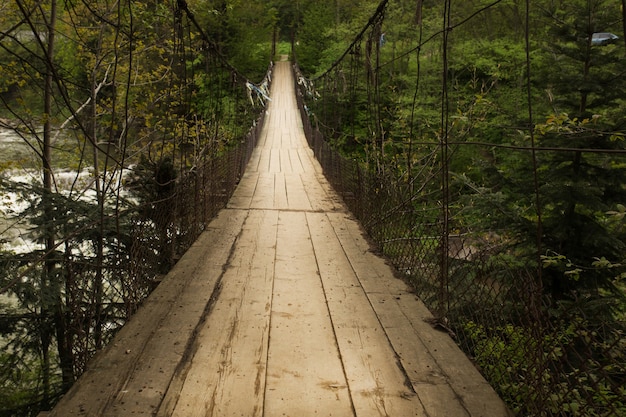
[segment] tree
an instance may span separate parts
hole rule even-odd
[[[4,334],[8,345],[27,348],[15,353],[15,362],[23,367],[36,365],[42,381],[36,381],[39,397],[28,400],[39,403],[42,409],[48,408],[62,391],[67,390],[93,353],[108,340],[120,314],[117,309],[132,284],[124,281],[125,275],[118,271],[129,251],[124,221],[119,214],[125,203],[120,197],[121,172],[128,154],[128,136],[133,120],[147,120],[139,101],[132,112],[129,108],[129,95],[135,84],[130,82],[133,56],[149,50],[158,50],[137,39],[129,16],[138,15],[149,5],[142,3],[132,10],[99,4],[50,2],[34,5],[20,0],[3,6],[1,43],[3,76],[0,82],[3,116],[12,119],[4,127],[13,129],[39,160],[24,160],[26,173],[31,174],[35,167],[42,173],[32,184],[3,182],[3,191],[20,194],[28,204],[17,216],[20,226],[31,231],[34,248],[27,254],[3,253],[3,259],[16,277],[3,277],[1,288],[10,290],[17,303],[10,316],[24,317],[16,328],[8,328]],[[146,79],[134,78],[138,90],[148,91],[146,84],[156,86],[171,69],[162,67],[162,59],[154,59],[146,65],[153,72],[136,69]],[[65,186],[60,178],[68,168],[75,168],[75,177]],[[156,23],[162,14],[152,14],[151,21],[139,20],[143,23]],[[90,180],[84,181],[83,167],[89,167]],[[144,31],[149,34],[164,36],[162,31]],[[38,335],[37,344],[32,339],[33,331]],[[22,333],[28,328],[29,338]]]
[[[527,266],[533,266],[538,226],[542,227],[543,284],[547,295],[555,302],[602,298],[606,290],[619,297],[621,292],[612,285],[623,271],[621,267],[626,242],[616,232],[607,212],[616,210],[626,196],[622,186],[626,173],[612,151],[624,149],[622,117],[623,97],[626,87],[622,76],[623,48],[613,45],[594,46],[591,41],[594,32],[615,30],[617,6],[614,2],[596,0],[573,2],[546,2],[543,15],[537,13],[538,26],[531,29],[536,36],[531,44],[532,65],[530,69],[534,113],[538,119],[534,132],[537,147],[563,149],[559,151],[542,151],[537,154],[540,206],[536,206],[533,162],[528,154],[495,148],[492,152],[470,157],[465,166],[456,160],[454,167],[474,180],[473,188],[481,190],[480,198],[472,200],[480,214],[492,210],[489,217],[472,217],[476,222],[487,221],[486,229],[499,229],[517,243],[519,259],[527,259]],[[523,47],[512,40],[502,43],[494,40],[464,47],[465,54],[452,64],[459,100],[474,104],[457,109],[465,124],[472,124],[469,134],[474,141],[529,147],[528,130],[520,130],[526,123],[523,109],[529,104],[522,94],[521,81],[526,74]],[[467,100],[468,86],[478,98]],[[538,224],[538,212],[542,217],[542,225]],[[609,311],[611,303],[603,303]],[[476,203],[481,199],[489,204]]]
[[[621,121],[616,112],[620,107],[620,100],[626,91],[622,66],[625,51],[616,45],[592,45],[592,33],[614,30],[618,6],[615,2],[600,0],[561,3],[558,9],[548,9],[550,43],[545,46],[550,53],[547,67],[554,70],[539,73],[545,81],[554,115],[546,118],[546,123],[538,125],[540,145],[598,150],[623,149],[623,137],[612,132],[619,132]],[[592,267],[596,259],[604,259],[617,263],[623,259],[625,242],[614,235],[607,223],[606,212],[615,208],[626,196],[621,186],[626,178],[626,173],[610,154],[571,151],[546,154],[541,158],[541,164],[550,168],[543,176],[545,184],[542,188],[545,233],[547,248],[583,270],[581,275],[568,275],[549,267],[546,271],[547,285],[555,298],[566,296],[576,289],[596,291],[600,288],[609,289],[619,268],[610,271]]]
[[[322,58],[321,52],[330,46],[333,17],[333,10],[323,3],[312,3],[304,14],[302,20],[302,27],[298,32],[298,42],[295,48],[298,63],[302,70],[309,74],[313,74],[317,72]]]

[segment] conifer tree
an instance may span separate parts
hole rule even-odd
[[[547,48],[550,52],[549,71],[541,74],[544,78],[554,114],[538,127],[540,146],[579,149],[603,150],[624,149],[623,136],[614,134],[622,128],[616,110],[626,90],[623,74],[624,49],[614,44],[593,44],[592,35],[597,32],[610,32],[616,30],[617,3],[605,0],[581,0],[562,3],[558,9],[548,10],[549,34]],[[550,256],[561,256],[565,263],[558,262],[545,270],[548,287],[555,298],[572,297],[579,291],[596,293],[600,288],[611,289],[613,280],[622,268],[604,268],[598,260],[605,259],[608,265],[615,265],[623,260],[625,244],[612,230],[606,214],[626,197],[622,185],[626,179],[626,172],[611,154],[575,150],[542,154],[540,162],[543,166],[541,195],[543,200],[545,244]]]

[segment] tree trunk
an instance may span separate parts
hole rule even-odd
[[[622,12],[623,32],[623,36],[625,44],[626,44],[626,0],[622,0]]]
[[[98,124],[97,119],[98,71],[99,67],[97,63],[92,72],[91,87],[90,93],[92,106],[91,123],[91,131],[89,132],[93,146],[93,166],[94,184],[99,213],[99,221],[98,232],[95,238],[96,261],[94,282],[93,286],[94,290],[94,335],[95,349],[100,350],[103,346],[102,340],[103,318],[102,304],[103,302],[103,278],[102,274],[104,249],[103,248],[104,206],[104,200],[102,187],[102,183],[100,177],[101,173],[98,142]],[[102,37],[101,35],[97,49],[98,51],[102,51]]]
[[[47,25],[47,39],[46,60],[47,64],[44,88],[44,116],[42,154],[43,184],[42,201],[44,221],[44,232],[45,256],[42,274],[41,291],[41,339],[43,363],[42,367],[43,399],[43,407],[49,406],[51,390],[51,367],[49,350],[52,338],[52,329],[50,325],[51,318],[57,316],[57,305],[60,301],[56,291],[57,285],[54,284],[55,279],[55,240],[53,219],[54,209],[51,199],[53,188],[53,177],[51,161],[51,120],[53,96],[54,69],[53,65],[56,17],[56,0],[51,0],[50,16]]]

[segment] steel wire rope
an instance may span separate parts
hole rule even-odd
[[[350,113],[351,131],[351,139],[353,143],[358,143],[357,138],[357,130],[356,132],[357,124],[357,110],[358,106],[356,102],[358,89],[357,90],[359,75],[359,70],[360,66],[357,57],[359,52],[355,50],[350,61],[350,71],[349,100],[352,106]],[[362,189],[362,181],[365,181],[368,177],[362,174],[360,165],[355,159],[354,164],[357,171],[358,187]],[[368,209],[364,209],[361,201],[360,207],[361,216],[364,217],[366,213],[372,213],[372,211]],[[360,189],[357,194],[361,194]]]
[[[164,93],[166,105],[165,115],[166,113],[164,128],[160,139],[160,150],[157,150],[158,155],[156,158],[157,164],[163,160],[166,150],[167,131],[168,133],[170,131],[171,121],[170,113],[172,109],[173,95],[172,91],[175,89],[174,70],[175,62],[171,61],[172,70],[167,73],[169,74],[168,81],[167,91]],[[176,30],[174,30],[174,43],[173,60],[175,60],[176,54],[175,46],[177,41]],[[177,22],[180,18],[180,17],[175,9],[174,18],[174,28],[177,28]],[[176,147],[176,142],[172,141],[174,145],[174,148],[171,153],[174,154]],[[165,184],[157,184],[160,185],[167,185]]]
[[[543,291],[542,284],[542,220],[541,199],[539,186],[536,141],[534,130],[534,118],[532,101],[530,31],[530,0],[525,0],[524,38],[526,77],[525,84],[528,116],[528,133],[530,140],[530,149],[532,165],[532,171],[535,205],[535,210],[537,217],[537,227],[535,239],[536,249],[536,278],[529,277],[534,284],[530,290],[530,309],[533,316],[533,323],[532,330],[534,334],[534,338],[539,347],[539,352],[543,352],[544,335],[542,328],[541,312],[542,308],[541,303]],[[539,365],[540,368],[537,373],[537,380],[529,382],[541,385],[546,365],[541,359]],[[543,390],[539,390],[538,396],[543,397]],[[544,400],[542,397],[540,401],[542,408]]]
[[[209,50],[205,50],[203,56],[202,64],[204,65],[203,71],[197,82],[201,85],[201,87],[195,86],[199,91],[208,89],[208,85],[212,89],[202,96],[203,102],[200,110],[202,111],[200,116],[203,120],[203,129],[205,129],[202,147],[199,152],[199,158],[198,162],[204,165],[208,162],[207,158],[211,155],[214,150],[213,144],[217,143],[219,132],[219,125],[217,122],[217,115],[222,114],[221,109],[221,98],[222,80],[218,75],[219,69],[212,55]],[[207,120],[205,114],[210,109],[214,117]]]
[[[356,36],[350,45],[336,61],[325,71],[318,76],[311,79],[311,81],[315,81],[325,76],[337,67],[343,60],[353,49],[356,44],[361,41],[367,30],[369,28],[376,22],[378,18],[384,11],[387,5],[389,0],[383,0],[378,6],[376,10],[362,29]]]
[[[406,161],[407,178],[411,190],[410,195],[412,192],[413,181],[411,172],[412,170],[412,151],[415,117],[415,109],[416,109],[418,93],[420,85],[421,73],[421,48],[416,50],[416,73],[415,88],[411,106],[411,111],[409,123],[409,133],[407,153],[407,163]],[[423,34],[423,26],[420,21],[415,23],[419,25],[418,44],[422,44]],[[422,7],[423,5],[422,1],[418,1],[416,15],[419,13],[420,19],[421,20]]]
[[[128,140],[128,124],[130,117],[129,108],[130,110],[130,92],[127,86],[124,95],[124,128],[120,140],[120,151],[121,155],[120,166],[120,172],[118,178],[118,183],[116,187],[116,196],[114,209],[116,233],[120,236],[122,236],[120,220],[120,203],[122,199],[121,195],[123,183],[123,172],[127,156]],[[127,73],[126,85],[131,86],[132,70],[134,63],[134,53],[133,55],[134,39],[133,33],[134,27],[134,15],[131,8],[132,0],[128,0],[124,3],[127,5],[129,24],[129,43],[128,48],[129,52],[128,57],[128,65],[129,69]]]
[[[209,98],[210,106],[213,106],[215,114],[222,114],[224,110],[224,103],[221,97],[223,93],[225,79],[220,75],[220,69],[216,59],[208,50],[206,54],[207,58],[207,67],[210,61],[211,68],[210,73],[212,78],[209,82],[213,87],[212,93]],[[214,131],[213,140],[213,144],[219,144],[220,136],[219,124],[216,117],[214,117],[213,122]],[[212,151],[217,152],[217,147],[216,145]]]
[[[385,132],[382,125],[380,78],[379,62],[380,60],[381,33],[381,26],[384,20],[384,16],[385,8],[378,14],[377,18],[372,27],[368,41],[370,45],[375,45],[374,54],[375,65],[370,65],[372,57],[369,57],[368,70],[372,72],[371,82],[373,83],[374,103],[374,117],[375,123],[374,130],[375,138],[378,143],[381,167],[377,168],[385,175],[386,170],[385,157]]]
[[[350,62],[350,101],[352,108],[350,113],[351,131],[352,137],[354,141],[356,138],[356,113],[355,109],[356,105],[355,102],[357,98],[357,88],[359,73],[359,67],[357,59],[358,54],[358,50],[354,50]]]
[[[501,144],[489,143],[490,142],[470,141],[464,142],[450,141],[449,145],[470,145],[515,150],[535,152],[578,152],[585,153],[608,154],[626,154],[626,149],[612,149],[586,148],[564,147],[534,146],[525,146]],[[426,142],[421,142],[421,144],[426,144]],[[529,130],[534,128],[530,127]]]
[[[190,138],[188,118],[190,116],[191,100],[189,93],[189,79],[194,80],[193,65],[191,69],[191,74],[188,73],[186,39],[189,43],[189,49],[191,49],[191,34],[188,25],[183,25],[182,16],[179,16],[179,10],[175,10],[174,33],[175,37],[174,42],[174,55],[179,57],[179,61],[178,65],[181,72],[181,77],[179,89],[180,102],[178,106],[183,119],[179,122],[182,135],[180,139],[181,145],[181,151],[179,154],[180,161],[179,162],[181,169],[187,165],[187,152],[182,151],[187,147]]]
[[[192,50],[190,28],[189,24],[183,24],[182,12],[175,8],[173,25],[174,29],[174,49],[173,54],[177,59],[177,71],[170,71],[171,76],[176,82],[176,106],[177,110],[173,130],[174,134],[173,141],[174,145],[178,144],[179,148],[178,157],[179,170],[183,175],[188,176],[188,167],[187,152],[189,148],[190,132],[189,122],[191,99],[188,93],[190,75],[187,70],[187,49]],[[172,210],[175,214],[173,220],[179,233],[172,233],[172,252],[178,252],[179,239],[176,238],[177,234],[187,234],[185,229],[185,212],[189,207],[189,202],[182,199],[189,198],[189,193],[183,191],[188,184],[189,178],[185,178],[177,183],[172,198]],[[185,41],[189,39],[189,49]],[[193,83],[193,71],[190,77]],[[194,215],[197,210],[193,207]],[[169,181],[176,181],[176,177]]]
[[[374,111],[372,103],[373,73],[374,71],[371,62],[371,42],[372,34],[371,32],[369,38],[366,42],[365,49],[365,84],[367,95],[367,125],[368,133],[370,137],[366,138],[366,145],[371,145],[370,141],[374,139],[374,146],[372,146],[371,158],[376,167],[376,172],[380,175],[380,159],[378,153],[382,151],[378,146],[378,139],[375,127],[377,123],[373,122],[374,116]],[[370,162],[368,157],[368,163]]]
[[[449,224],[450,220],[449,205],[450,193],[449,186],[449,145],[448,141],[449,137],[449,104],[448,73],[449,36],[452,29],[450,25],[451,15],[451,0],[444,1],[444,9],[441,32],[443,36],[442,43],[442,68],[440,120],[440,139],[439,143],[440,147],[441,167],[441,216],[440,257],[440,271],[439,304],[437,312],[440,318],[445,317],[449,308],[449,262],[448,258],[449,238]]]
[[[470,15],[466,18],[453,25],[449,25],[447,29],[443,29],[438,31],[434,33],[430,36],[424,41],[420,43],[415,47],[410,49],[395,57],[391,60],[381,65],[383,67],[392,63],[422,48],[426,44],[430,42],[446,31],[451,31],[463,25],[478,15],[500,3],[505,0],[495,0],[495,1],[479,9]]]
[[[533,349],[537,355],[533,360],[535,380],[529,378],[529,382],[534,383],[540,388],[544,381],[546,373],[561,373],[562,369],[553,369],[543,356],[544,352],[553,351],[561,348],[552,346],[544,334],[554,330],[555,325],[550,317],[546,315],[543,297],[544,290],[543,277],[543,219],[539,175],[539,165],[537,159],[537,150],[569,151],[579,154],[584,152],[609,154],[614,153],[622,154],[626,151],[614,149],[551,148],[536,148],[536,141],[532,100],[531,78],[532,72],[530,53],[530,0],[525,0],[525,55],[526,77],[525,84],[528,115],[528,134],[531,145],[529,149],[531,154],[535,207],[537,218],[537,224],[535,237],[537,266],[535,271],[536,275],[529,277],[533,286],[529,289],[530,303],[528,307],[533,321],[531,327],[536,345]],[[533,397],[533,406],[535,410],[544,410],[554,406],[552,394],[544,389],[535,389]],[[601,389],[599,383],[590,378],[593,390],[606,400],[605,394],[600,394]],[[618,415],[613,402],[609,401],[610,413],[604,415]],[[580,362],[585,359],[576,349],[571,355],[575,354]],[[591,15],[590,2],[587,1],[589,19]],[[582,374],[587,375],[587,370],[576,370]],[[569,391],[574,392],[577,388],[569,387]],[[611,347],[617,346],[618,338]],[[564,405],[559,399],[559,407]],[[590,350],[588,355],[594,355]],[[566,364],[571,367],[571,362]]]
[[[111,128],[109,129],[107,150],[105,153],[105,158],[102,171],[102,177],[103,181],[102,190],[103,195],[107,193],[109,190],[114,189],[114,185],[116,176],[117,169],[122,167],[123,165],[121,161],[112,160],[111,155],[108,149],[114,141],[114,135],[116,130],[112,127],[115,123],[116,119],[117,99],[111,101],[111,120],[110,122]],[[116,79],[120,59],[118,54],[120,47],[118,40],[123,27],[121,20],[123,14],[122,12],[123,2],[118,2],[116,6],[117,12],[117,19],[112,27],[115,29],[114,42],[113,46],[115,59],[112,66],[113,68],[112,79]],[[109,169],[109,163],[111,159],[114,163],[113,169],[107,181],[107,176]],[[127,12],[132,16],[132,9]],[[132,55],[132,50],[129,49],[129,55]],[[94,99],[94,105],[96,96]]]
[[[224,55],[220,51],[216,44],[208,36],[195,18],[195,15],[190,11],[186,0],[177,0],[177,8],[185,13],[190,21],[196,29],[205,43],[212,51],[215,57],[219,59],[225,67],[229,69],[236,76],[236,80],[244,84],[247,82],[253,83],[247,77],[231,64],[228,61]]]

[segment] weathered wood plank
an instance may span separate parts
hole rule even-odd
[[[344,366],[357,415],[378,416],[427,416],[418,396],[408,382],[407,377],[367,296],[360,284],[347,256],[360,256],[360,254],[345,253],[325,213],[308,213],[307,218],[312,226],[311,230],[312,240],[330,311]]]
[[[278,148],[271,148],[269,151],[269,157],[270,161],[269,165],[268,172],[273,173],[281,172],[282,169],[280,155],[280,149]]]
[[[288,139],[288,135],[283,134],[283,142],[286,142],[286,146],[285,146],[280,150],[281,172],[284,173],[290,174],[294,172],[291,161],[289,155],[289,150],[292,145]]]
[[[316,176],[309,175],[300,175],[303,186],[313,211],[320,212],[328,211],[333,212],[337,211],[344,212],[347,210],[345,206],[338,195],[330,190],[330,187],[327,183],[323,185]]]
[[[289,208],[288,194],[287,193],[286,178],[284,173],[275,173],[274,176],[274,198],[271,206],[275,209],[282,210]]]
[[[233,244],[247,213],[242,211],[229,211],[218,216],[144,303],[141,308],[125,325],[106,348],[94,357],[82,377],[61,400],[50,415],[62,417],[75,416],[95,416],[150,415],[159,405],[175,369],[185,354],[186,347],[194,332],[222,272],[223,264],[227,261]]]
[[[163,416],[263,416],[265,373],[269,332],[269,312],[272,292],[276,241],[276,227],[278,211],[252,211],[245,223],[241,234],[235,245],[232,258],[224,274],[219,296],[212,308],[209,319],[199,332],[194,343],[192,356],[185,367],[179,371],[158,415]]]
[[[253,197],[250,206],[253,209],[270,209],[274,208],[274,197],[275,193],[274,189],[275,185],[275,180],[274,175],[266,172],[260,172]]]
[[[300,174],[305,172],[305,169],[300,158],[299,149],[301,148],[293,146],[287,150],[290,163],[292,168],[292,172],[296,174]]]
[[[253,198],[255,194],[260,176],[258,170],[257,172],[251,171],[246,171],[241,180],[239,185],[235,190],[231,198],[227,204],[227,208],[249,209],[251,207]]]
[[[388,335],[414,386],[416,393],[428,387],[426,400],[433,409],[428,411],[439,414],[446,409],[441,406],[452,407],[459,413],[463,410],[472,417],[482,417],[509,416],[510,412],[492,388],[454,342],[446,333],[435,330],[423,320],[433,316],[425,306],[415,295],[411,294],[406,284],[399,279],[393,278],[393,271],[383,259],[373,254],[372,249],[358,223],[347,220],[344,215],[329,213],[329,217],[345,251],[352,251],[362,255],[351,257],[351,263],[381,322],[386,328],[399,330],[389,332]],[[434,390],[445,382],[453,392]],[[427,366],[414,358],[423,357],[427,362]],[[421,344],[426,348],[426,352],[415,350]],[[447,403],[446,399],[456,399]],[[439,397],[443,401],[434,401]]]
[[[304,211],[313,209],[301,179],[299,175],[295,174],[294,175],[285,176],[285,183],[287,191],[287,196],[289,204],[289,208],[292,210],[300,210]]]
[[[304,213],[294,212],[280,212],[277,242],[276,266],[272,309],[265,410],[266,416],[353,416],[353,410],[332,326],[327,308]]]

